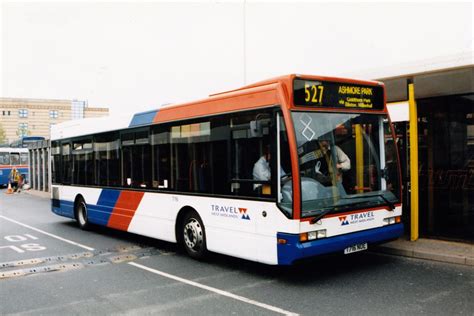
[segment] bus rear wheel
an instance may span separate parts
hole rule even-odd
[[[87,206],[85,202],[82,198],[80,198],[76,201],[75,206],[75,216],[79,227],[84,230],[88,230],[90,228],[90,224],[88,220],[87,211]]]
[[[203,259],[207,254],[206,240],[205,229],[201,219],[197,212],[193,211],[187,213],[182,223],[181,231],[183,244],[186,251],[190,257],[197,259]]]

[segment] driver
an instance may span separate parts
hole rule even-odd
[[[325,137],[321,137],[318,141],[318,149],[311,151],[300,158],[300,163],[305,164],[310,161],[315,161],[310,165],[314,166],[310,172],[310,173],[315,175],[315,179],[325,186],[334,185],[333,178],[342,183],[342,172],[350,170],[351,166],[349,157],[344,152],[341,148],[335,145],[331,146],[328,135]],[[333,163],[333,158],[336,158],[336,164]],[[335,164],[336,170],[333,169]]]

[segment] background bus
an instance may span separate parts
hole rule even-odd
[[[29,165],[28,150],[25,148],[14,148],[2,147],[0,150],[0,186],[4,186],[8,185],[9,178],[12,168],[15,166],[22,176],[25,181],[28,179],[29,169]]]
[[[233,91],[211,96],[207,99],[137,114],[127,120],[95,119],[58,124],[52,127],[52,211],[56,214],[76,219],[82,228],[97,224],[181,244],[191,257],[200,258],[210,251],[270,264],[291,264],[297,260],[332,252],[350,253],[367,249],[370,244],[385,242],[399,237],[404,231],[401,223],[400,174],[394,135],[386,111],[383,85],[375,82],[308,76],[290,75],[255,84]],[[258,161],[269,168],[270,178],[260,179],[255,176]]]
[[[28,148],[28,145],[32,143],[34,143],[38,141],[44,140],[46,138],[39,136],[24,136],[10,143],[10,147],[15,148]]]

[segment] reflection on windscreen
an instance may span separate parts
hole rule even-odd
[[[336,211],[350,208],[369,207],[380,205],[392,205],[399,200],[399,185],[397,156],[392,136],[386,116],[370,114],[343,114],[294,112],[293,117],[297,141],[300,172],[303,209],[303,216],[311,216],[327,210]],[[288,182],[282,189],[282,194],[291,189]]]

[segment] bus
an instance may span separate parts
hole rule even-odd
[[[378,82],[293,74],[271,79],[231,91],[212,95],[199,101],[167,106],[123,119],[100,118],[59,124],[51,127],[52,212],[76,220],[81,228],[86,229],[95,224],[179,244],[191,257],[200,259],[213,252],[272,265],[287,265],[319,255],[333,253],[350,254],[397,238],[403,234],[400,169],[394,133],[386,107],[384,84]],[[259,168],[267,168],[268,178],[258,177]]]
[[[14,167],[17,169],[24,179],[28,179],[29,169],[29,162],[28,149],[24,148],[16,148],[2,147],[0,150],[0,186],[7,186],[9,182],[10,174]]]
[[[28,148],[29,144],[35,143],[42,140],[45,140],[45,138],[41,136],[24,136],[14,141],[10,144],[10,147],[15,148]]]

